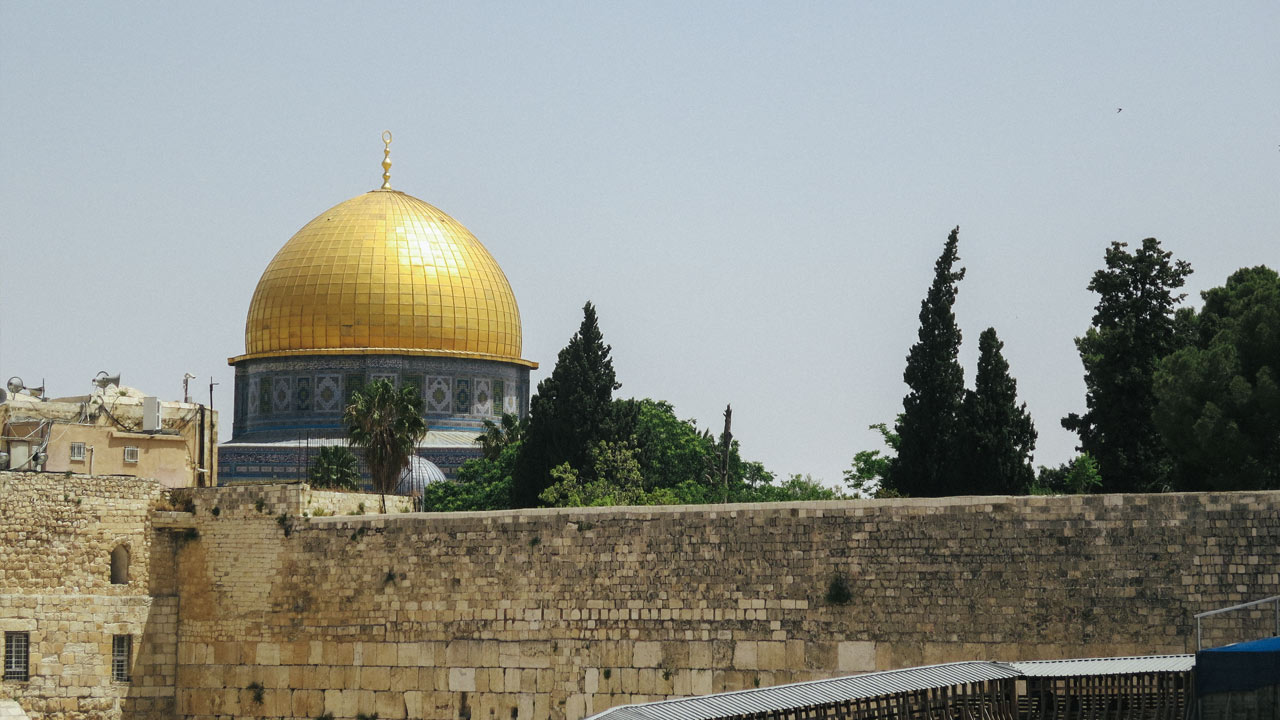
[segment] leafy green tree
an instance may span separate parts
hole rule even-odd
[[[325,446],[320,449],[309,470],[310,483],[314,488],[323,489],[358,490],[361,484],[361,475],[357,457],[346,446]]]
[[[963,410],[964,423],[962,452],[964,479],[958,491],[979,494],[1021,494],[1036,480],[1031,461],[1037,434],[1025,404],[1018,405],[1016,381],[1009,375],[1009,366],[1001,352],[1003,345],[993,328],[987,328],[981,335],[979,341],[979,358],[974,390],[966,392]]]
[[[903,399],[903,412],[895,428],[899,440],[898,455],[891,462],[884,480],[885,487],[901,494],[915,496],[939,496],[953,493],[959,478],[957,467],[960,416],[965,392],[963,372],[957,357],[962,338],[953,310],[958,283],[964,276],[964,268],[954,269],[958,258],[958,227],[951,232],[935,265],[935,276],[926,297],[921,304],[918,340],[909,351],[904,377],[910,391]]]
[[[844,479],[855,498],[878,497],[880,492],[884,489],[883,482],[896,455],[900,438],[886,423],[871,424],[868,429],[875,430],[879,433],[885,446],[892,454],[887,454],[878,449],[863,450],[855,453],[851,468],[844,472]],[[900,414],[897,422],[901,422]]]
[[[477,443],[481,445],[483,457],[489,460],[496,460],[509,445],[520,440],[523,434],[524,426],[516,415],[504,412],[499,423],[488,420],[483,420],[484,433],[477,439]]]
[[[846,497],[837,490],[823,485],[808,475],[793,474],[785,481],[779,484],[771,482],[758,485],[744,493],[736,502],[787,502],[840,499]]]
[[[582,477],[578,471],[567,463],[562,464],[551,471],[555,481],[539,495],[539,499],[548,506],[565,507],[633,505],[656,504],[644,489],[636,448],[628,442],[601,441],[591,451],[592,471],[588,477]]]
[[[670,402],[647,399],[620,399],[613,402],[613,428],[615,439],[630,441],[635,447],[645,489],[672,488],[686,482],[710,483],[713,475],[719,466],[719,448],[708,431],[699,431],[694,421],[678,419]]]
[[[1152,418],[1156,402],[1152,381],[1157,361],[1180,347],[1174,308],[1185,295],[1173,293],[1193,270],[1186,261],[1174,261],[1155,238],[1146,238],[1134,252],[1128,252],[1126,243],[1113,242],[1105,257],[1106,268],[1096,271],[1087,289],[1100,295],[1090,329],[1075,341],[1085,369],[1087,411],[1082,415],[1072,413],[1062,420],[1063,427],[1079,434],[1080,450],[1095,458],[1109,492],[1156,491],[1167,488],[1172,461]]]
[[[513,496],[513,473],[520,451],[525,424],[511,414],[504,414],[500,422],[484,421],[485,432],[476,441],[482,447],[483,457],[465,461],[458,470],[454,479],[428,484],[423,491],[423,507],[428,511],[472,511],[506,509],[514,507]]]
[[[619,387],[610,356],[611,347],[604,343],[593,305],[588,301],[583,308],[584,317],[578,331],[560,352],[553,373],[541,382],[531,402],[528,426],[515,474],[515,501],[520,506],[532,506],[538,502],[538,496],[552,481],[550,470],[566,462],[579,472],[591,471],[590,454],[599,441],[610,438],[612,392]]]
[[[1066,494],[1085,494],[1097,492],[1104,486],[1096,460],[1086,452],[1079,455],[1068,463],[1064,463],[1055,468],[1040,466],[1038,476],[1027,488],[1028,494],[1037,495]]]
[[[1154,375],[1154,422],[1176,462],[1173,484],[1179,490],[1210,490],[1280,489],[1280,275],[1265,266],[1236,270],[1223,286],[1202,292],[1204,304],[1200,312],[1185,310],[1183,318],[1189,327],[1190,344],[1160,359]]]
[[[388,380],[378,379],[353,392],[350,404],[344,410],[343,418],[351,445],[364,449],[364,461],[369,468],[374,491],[383,494],[394,493],[401,474],[407,466],[427,428],[422,415],[422,400],[417,387],[407,386],[399,390]]]
[[[469,460],[458,469],[455,479],[427,484],[423,491],[423,508],[427,511],[445,512],[508,509],[514,507],[512,475],[521,442],[517,439],[503,447],[495,458],[480,458]]]
[[[562,507],[591,506],[699,504],[715,503],[723,501],[723,488],[707,481],[688,478],[673,485],[648,489],[642,475],[639,449],[629,442],[602,441],[592,451],[592,471],[589,478],[565,463],[551,470],[556,481],[541,493],[540,499],[545,505]],[[731,469],[730,502],[773,502],[838,499],[841,494],[806,476],[794,475],[779,485],[760,463],[739,463],[736,469]]]

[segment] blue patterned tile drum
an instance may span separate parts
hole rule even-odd
[[[464,460],[480,456],[476,440],[486,420],[498,420],[503,413],[527,415],[533,362],[519,357],[522,344],[519,310],[504,273],[486,249],[467,229],[432,205],[385,187],[345,201],[312,220],[288,241],[264,271],[251,302],[246,325],[246,353],[228,360],[235,368],[233,438],[219,449],[220,474],[224,481],[304,479],[311,458],[321,445],[345,443],[342,414],[353,392],[375,378],[420,392],[429,432],[417,453],[451,477]]]

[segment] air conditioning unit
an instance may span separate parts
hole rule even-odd
[[[143,397],[142,408],[142,428],[144,432],[151,432],[158,431],[162,428],[161,419],[161,404],[158,397],[151,396]]]

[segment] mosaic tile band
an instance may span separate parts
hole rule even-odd
[[[526,415],[530,389],[529,368],[506,362],[413,356],[376,356],[354,355],[245,360],[236,366],[235,411],[233,421],[233,442],[338,436],[344,433],[341,416],[354,391],[374,379],[387,379],[400,388],[409,385],[418,388],[423,400],[424,417],[431,428],[482,432],[484,420],[497,420],[504,413]]]

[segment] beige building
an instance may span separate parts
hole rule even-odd
[[[124,475],[153,478],[168,488],[216,486],[217,482],[217,413],[197,403],[164,401],[129,387],[109,385],[88,395],[44,400],[26,392],[10,392],[0,403],[0,469],[98,475]]]

